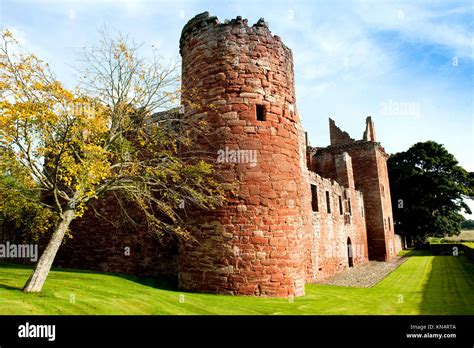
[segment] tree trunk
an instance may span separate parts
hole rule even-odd
[[[61,220],[57,226],[47,246],[41,256],[33,272],[30,276],[23,289],[24,292],[40,292],[45,282],[50,270],[58,250],[61,244],[65,234],[71,222],[75,217],[75,210],[69,209],[64,212]]]

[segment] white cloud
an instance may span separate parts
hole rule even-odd
[[[468,57],[474,60],[473,49],[473,36],[467,26],[462,26],[456,23],[456,19],[460,16],[470,16],[471,20],[474,14],[472,6],[459,6],[449,9],[434,8],[426,3],[399,3],[383,1],[379,2],[362,3],[360,6],[355,6],[354,10],[367,26],[374,30],[393,30],[406,37],[406,39],[425,43],[431,43],[441,45],[453,51],[454,54],[460,57]]]
[[[361,138],[364,118],[368,114],[374,117],[380,140],[389,152],[404,151],[417,141],[434,140],[444,144],[460,161],[463,166],[472,170],[472,131],[472,100],[469,107],[468,91],[453,85],[456,81],[455,72],[443,71],[454,56],[460,57],[461,66],[466,59],[472,59],[472,43],[468,25],[453,16],[463,16],[470,12],[468,8],[456,7],[447,11],[432,8],[430,3],[412,5],[405,2],[345,2],[319,6],[311,4],[306,8],[299,8],[288,20],[288,9],[283,6],[275,7],[266,16],[272,29],[294,52],[298,109],[314,145],[323,146],[328,144],[327,118],[332,115],[343,128],[356,138]],[[415,47],[418,42],[435,50],[437,45],[444,47],[448,55],[445,68],[435,62],[428,76],[423,69],[423,60],[405,61],[411,54],[404,45]],[[380,103],[387,100],[413,101],[422,106],[422,115],[418,117],[388,117],[381,115]],[[397,37],[397,42],[382,41],[386,31],[391,33],[385,37]]]

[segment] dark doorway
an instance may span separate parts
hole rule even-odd
[[[348,261],[349,268],[354,266],[353,261],[353,253],[351,240],[348,236],[347,243]]]

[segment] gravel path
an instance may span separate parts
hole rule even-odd
[[[315,284],[321,284],[342,286],[359,287],[365,288],[374,286],[409,258],[405,257],[398,257],[387,262],[375,261],[371,261],[366,264],[346,269],[345,271],[325,280],[319,282],[315,282]]]

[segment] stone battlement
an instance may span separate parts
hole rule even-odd
[[[248,19],[244,19],[240,16],[230,20],[226,19],[224,22],[220,22],[217,16],[210,16],[209,12],[204,12],[197,15],[190,20],[188,22],[184,27],[181,34],[180,43],[180,52],[181,54],[186,42],[195,36],[203,32],[217,29],[218,30],[222,30],[226,28],[233,29],[233,33],[244,35],[255,35],[271,37],[275,42],[279,42],[285,49],[291,52],[291,50],[282,43],[280,37],[276,35],[272,35],[269,29],[268,23],[261,17],[256,23],[251,26],[248,25]]]

